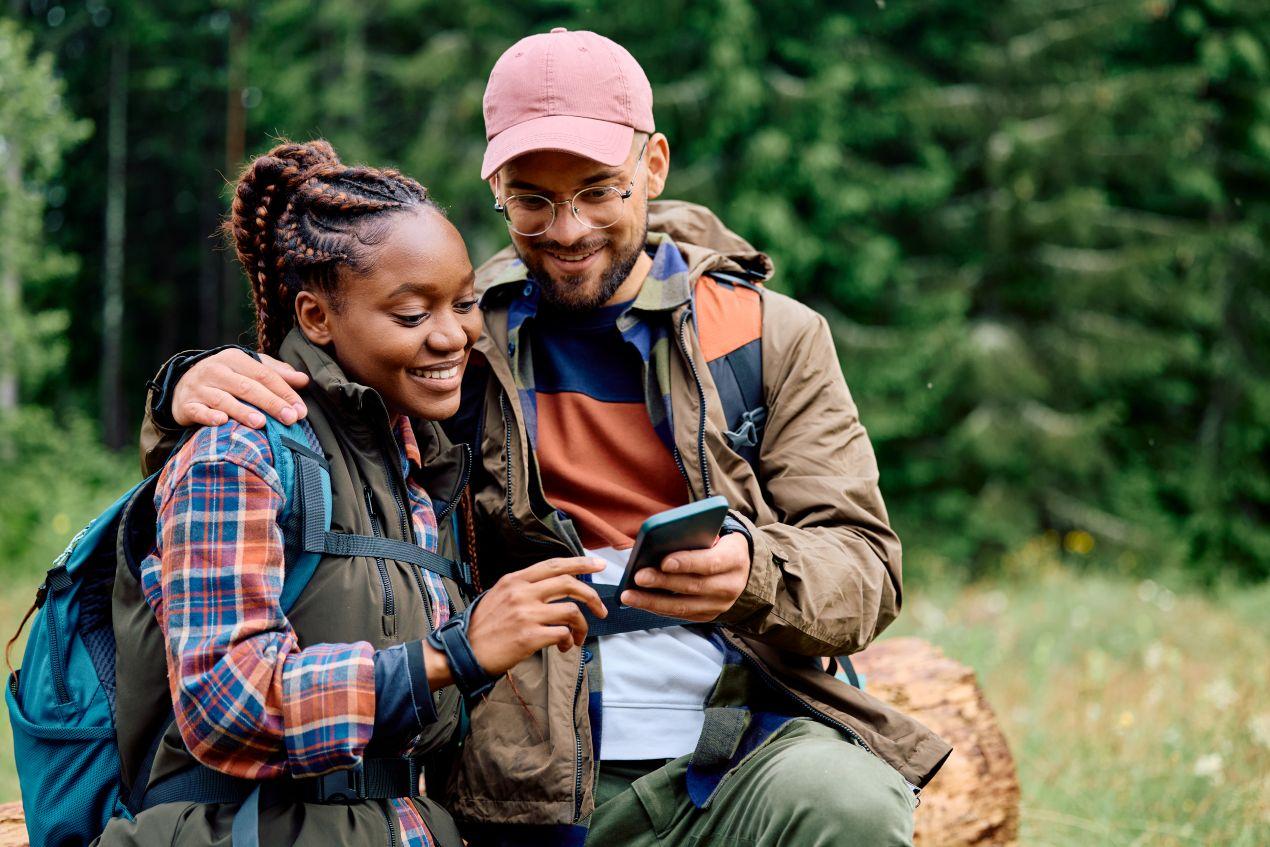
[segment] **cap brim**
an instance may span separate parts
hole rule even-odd
[[[546,150],[560,151],[588,158],[607,166],[621,165],[629,157],[635,131],[632,127],[595,119],[562,115],[535,118],[510,127],[489,141],[483,160],[481,178],[486,179],[512,159],[527,153]]]

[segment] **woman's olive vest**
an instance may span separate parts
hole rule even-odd
[[[348,381],[337,364],[296,330],[283,343],[279,357],[311,377],[310,385],[301,393],[308,408],[307,418],[330,465],[332,496],[331,530],[415,542],[405,481],[401,478],[399,452],[384,403],[376,391]],[[392,590],[386,590],[379,561],[373,557],[325,555],[287,616],[301,648],[318,643],[369,642],[376,650],[427,637],[433,626],[432,613],[414,564],[383,561]],[[148,786],[195,763],[171,720],[172,708],[163,635],[136,579],[127,567],[118,567],[112,607],[117,648],[117,733],[126,784],[134,781],[159,732],[167,727],[154,758]],[[420,422],[415,429],[423,465],[416,478],[432,499],[438,518],[438,554],[458,561],[461,547],[451,517],[468,479],[466,447],[451,445],[434,422]],[[416,750],[438,750],[450,741],[459,723],[460,699],[453,685],[433,694],[439,720],[427,730]],[[324,833],[329,843],[359,843],[362,839],[349,831]],[[337,826],[345,820],[357,831],[353,811],[333,812],[324,827]],[[444,581],[454,609],[462,609],[466,603],[457,585],[448,579]],[[291,825],[278,832],[294,839],[298,831]]]

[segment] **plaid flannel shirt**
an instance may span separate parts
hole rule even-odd
[[[302,650],[279,604],[284,572],[284,541],[276,520],[285,498],[265,433],[232,423],[199,431],[166,466],[155,496],[158,515],[157,549],[142,563],[142,588],[165,636],[170,690],[181,735],[196,760],[219,771],[248,779],[312,776],[356,765],[377,726],[377,699],[410,702],[410,695],[384,689],[410,684],[401,674],[376,674],[377,662],[398,648],[376,652],[368,642],[309,645]],[[410,478],[410,467],[420,465],[419,446],[404,415],[395,425],[417,543],[436,550],[436,519],[428,494]],[[433,841],[411,801],[392,799],[404,844],[431,847]],[[449,619],[448,595],[439,577],[423,573],[437,626]],[[312,447],[319,449],[312,431],[305,426]],[[385,662],[383,666],[404,669],[404,662]]]

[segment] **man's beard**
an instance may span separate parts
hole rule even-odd
[[[589,253],[606,246],[606,240],[586,241],[566,248],[554,241],[540,241],[533,244],[534,254],[517,251],[533,279],[539,284],[543,303],[558,310],[576,312],[586,312],[599,308],[610,300],[630,274],[643,249],[647,233],[647,217],[645,217],[638,236],[624,253],[617,254],[600,278],[598,286],[593,294],[588,295],[582,288],[584,276],[574,275],[556,279],[547,272],[543,262],[536,258],[544,249],[565,253]]]

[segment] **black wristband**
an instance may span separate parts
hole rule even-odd
[[[193,351],[173,357],[154,379],[148,381],[147,386],[153,393],[150,402],[150,413],[155,424],[164,429],[174,430],[179,428],[172,413],[172,397],[175,386],[195,363],[228,349],[239,349],[255,358],[259,361],[259,354],[243,345],[229,344],[202,351]]]
[[[485,694],[495,685],[499,676],[491,676],[478,662],[473,652],[467,635],[468,619],[476,604],[475,600],[471,605],[447,621],[443,626],[429,634],[426,642],[445,655],[458,689],[466,698],[475,698]]]

